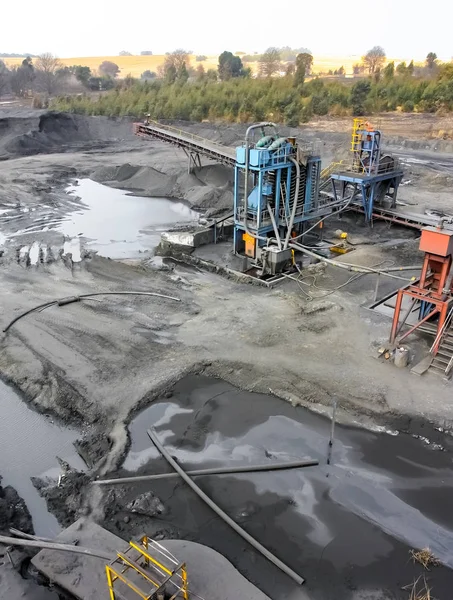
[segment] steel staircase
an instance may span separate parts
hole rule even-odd
[[[442,331],[437,335],[434,343],[430,350],[433,356],[429,371],[447,378],[450,378],[453,370],[453,331],[452,327],[453,315],[453,308],[451,308],[448,314]],[[440,338],[440,342],[437,351],[434,355],[434,347]]]

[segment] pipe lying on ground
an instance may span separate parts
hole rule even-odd
[[[343,263],[327,258],[309,250],[304,246],[294,242],[291,242],[289,247],[315,258],[330,265],[347,270],[347,271],[368,274],[381,274],[392,278],[408,280],[408,279],[391,274],[394,272],[421,270],[421,266],[411,266],[391,267],[383,269],[378,269],[361,265],[357,265],[348,263]]]
[[[48,308],[53,305],[64,306],[68,304],[79,302],[83,299],[88,299],[92,297],[110,295],[139,295],[159,297],[180,302],[180,298],[152,292],[132,291],[120,291],[116,292],[101,292],[89,293],[76,296],[70,296],[47,302],[27,310],[14,318],[3,330],[5,334],[17,321],[31,313]]]
[[[64,544],[52,542],[38,541],[4,536],[0,535],[0,543],[6,545],[15,545],[25,547],[29,547],[74,553],[110,561],[114,559],[115,557],[102,551],[78,546]]]
[[[266,472],[277,470],[294,469],[319,465],[319,460],[308,459],[304,461],[300,461],[281,463],[277,463],[265,465],[254,465],[239,467],[210,468],[210,469],[186,471],[187,476],[219,475],[226,474],[249,473],[265,471]],[[179,474],[175,472],[168,473],[128,477],[102,480],[96,480],[90,483],[98,485],[109,485],[147,481],[152,481],[161,479],[178,478]]]
[[[153,430],[148,430],[147,433],[153,443],[168,462],[192,489],[218,516],[244,539],[248,542],[266,558],[301,586],[305,580],[279,559],[243,529],[232,519],[210,498],[198,487],[167,451],[161,443]]]
[[[23,532],[14,528],[10,528],[9,530],[12,535],[23,538],[31,540],[49,542],[53,543],[54,539],[47,538],[45,537],[37,536]]]

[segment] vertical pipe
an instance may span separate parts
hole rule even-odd
[[[280,209],[281,187],[281,179],[282,169],[277,169],[275,172],[275,212],[277,228],[279,227],[280,223],[280,219],[279,215]]]
[[[282,248],[281,240],[274,216],[270,205],[271,204],[267,203],[267,206],[270,217],[273,227],[278,246],[278,249],[281,250]]]
[[[331,426],[330,437],[328,447],[327,464],[330,465],[331,461],[331,457],[334,438],[335,425],[336,419],[337,402],[336,398],[333,398],[332,415]]]
[[[265,207],[262,203],[263,201],[263,171],[260,169],[258,177],[258,195],[257,218],[257,233],[260,238],[259,230],[262,224],[262,212]]]
[[[295,216],[296,211],[298,203],[299,192],[300,182],[300,167],[298,162],[294,159],[290,157],[290,160],[294,165],[296,169],[296,183],[292,210],[289,224],[284,244],[283,249],[287,249],[289,244],[290,238]]]

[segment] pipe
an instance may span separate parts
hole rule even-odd
[[[186,471],[186,474],[190,476],[217,475],[242,473],[265,472],[280,470],[309,467],[318,465],[320,461],[313,459],[308,459],[304,461],[300,461],[280,463],[273,463],[266,465],[251,465],[239,467],[227,467],[213,468],[201,470]],[[145,481],[152,481],[162,479],[177,478],[179,476],[177,472],[130,477],[101,480],[95,480],[90,483],[100,485],[106,485],[138,482]]]
[[[248,542],[266,558],[300,585],[304,584],[304,579],[274,555],[243,529],[232,519],[199,488],[167,451],[160,442],[154,430],[148,430],[147,433],[151,440],[163,456],[175,470],[191,488],[218,516],[244,539]]]
[[[245,139],[245,172],[244,195],[244,228],[247,234],[255,239],[259,239],[267,241],[267,238],[256,234],[251,233],[248,228],[247,221],[248,199],[248,188],[249,166],[249,139],[250,133],[254,130],[259,128],[263,128],[268,126],[273,127],[278,136],[277,128],[275,124],[271,122],[263,122],[253,125],[249,126],[246,132]]]
[[[385,269],[381,269],[381,270],[370,267],[346,263],[340,263],[322,256],[309,250],[303,246],[294,242],[293,242],[288,245],[292,248],[333,266],[344,269],[348,271],[353,272],[372,274],[381,274],[393,278],[406,281],[408,279],[391,274],[391,272],[420,270],[421,266],[412,266],[392,267]]]
[[[281,241],[280,237],[276,223],[274,215],[270,206],[269,202],[268,201],[267,206],[268,210],[273,227],[277,242],[278,248],[280,251],[282,248]]]
[[[290,161],[295,165],[296,169],[296,184],[292,210],[289,224],[284,244],[283,249],[287,249],[288,247],[290,237],[293,225],[297,207],[299,195],[300,179],[300,166],[298,162],[294,158],[290,157]]]
[[[181,302],[180,298],[170,296],[152,292],[130,291],[120,291],[116,292],[101,292],[84,294],[77,296],[71,296],[62,298],[39,305],[24,312],[15,317],[3,330],[5,334],[17,321],[31,313],[39,310],[43,310],[54,305],[62,306],[80,301],[81,299],[107,295],[137,295],[154,296]]]
[[[98,558],[109,561],[113,560],[115,557],[110,554],[104,552],[83,547],[64,544],[52,542],[38,541],[22,539],[0,535],[0,543],[6,545],[15,545],[24,547],[28,547],[74,553],[96,558]]]
[[[31,540],[41,541],[53,543],[55,539],[52,539],[44,537],[37,536],[23,532],[14,528],[10,528],[9,530],[11,534],[17,537],[19,537]]]

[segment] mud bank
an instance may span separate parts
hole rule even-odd
[[[449,507],[453,498],[453,439],[444,436],[444,451],[435,450],[407,435],[379,434],[337,425],[331,465],[325,465],[330,422],[302,408],[292,407],[270,396],[246,393],[220,380],[191,376],[180,381],[166,397],[153,404],[134,419],[130,427],[132,444],[120,475],[168,472],[168,466],[150,442],[145,430],[154,425],[162,442],[186,469],[251,464],[261,464],[312,457],[320,460],[320,466],[297,471],[197,478],[197,484],[250,533],[306,578],[305,592],[313,599],[406,598],[402,588],[424,573],[422,567],[410,560],[410,549],[429,546],[445,565],[424,572],[434,595],[439,598],[449,597],[453,578],[450,550],[453,539],[453,521]],[[122,537],[136,535],[144,528],[158,538],[182,538],[206,544],[223,554],[250,580],[272,598],[297,597],[297,590],[286,577],[259,556],[229,529],[180,480],[160,480],[153,482],[112,486],[105,494],[105,526]]]

